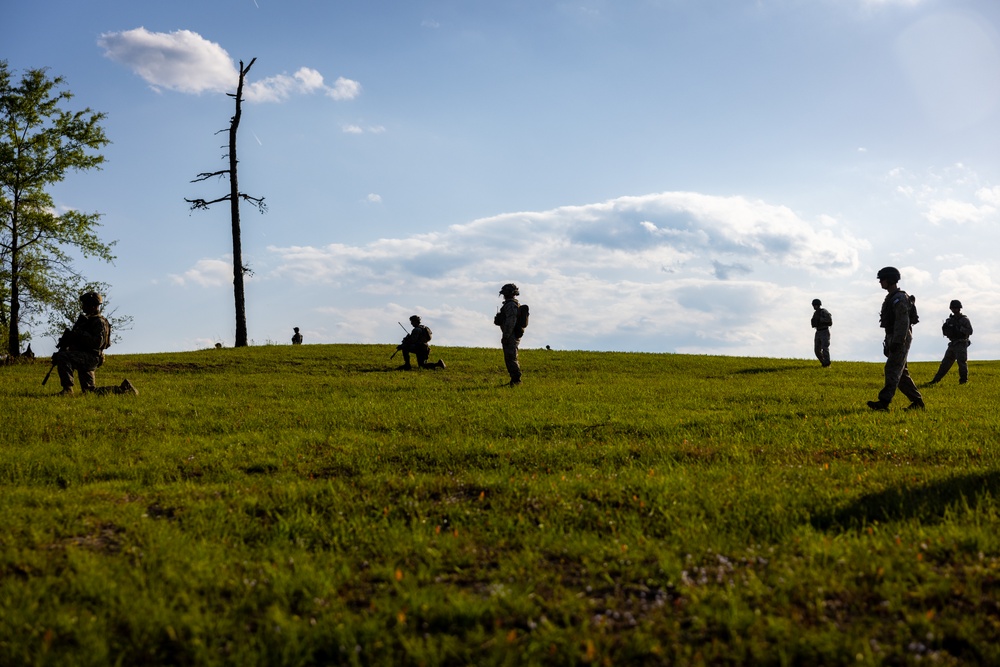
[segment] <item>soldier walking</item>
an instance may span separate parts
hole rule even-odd
[[[883,267],[877,274],[880,285],[887,293],[882,306],[880,316],[880,327],[884,329],[883,349],[886,360],[884,369],[885,383],[883,388],[879,393],[877,401],[868,401],[867,406],[873,410],[887,411],[897,389],[910,399],[911,403],[905,410],[923,409],[925,406],[921,395],[909,374],[907,366],[907,358],[912,339],[912,329],[911,314],[915,308],[913,301],[898,285],[901,275],[896,267]]]
[[[949,339],[947,349],[936,374],[929,384],[935,384],[944,378],[954,363],[957,362],[959,375],[959,384],[965,384],[968,380],[967,350],[971,343],[969,339],[973,332],[971,322],[968,317],[961,313],[962,303],[957,299],[951,301],[949,307],[952,313],[942,325],[942,334]]]
[[[831,315],[828,310],[822,307],[822,301],[817,298],[812,301],[814,312],[811,319],[811,326],[816,329],[814,337],[814,352],[817,358],[821,363],[822,367],[829,367],[831,364],[829,351],[830,343],[830,328],[833,324]]]

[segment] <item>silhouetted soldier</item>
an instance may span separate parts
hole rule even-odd
[[[505,365],[510,377],[509,386],[515,386],[521,383],[522,374],[519,362],[519,344],[524,330],[519,324],[519,315],[520,305],[515,297],[519,295],[519,291],[516,285],[511,282],[502,286],[498,293],[504,297],[504,301],[494,320],[495,324],[501,327],[502,336],[501,341],[504,357]]]
[[[968,380],[967,350],[971,343],[969,339],[973,332],[971,322],[968,317],[961,313],[962,303],[958,300],[951,300],[950,306],[951,314],[942,325],[942,334],[950,340],[938,370],[930,384],[934,384],[943,379],[953,364],[957,361],[959,376],[959,384],[965,384]]]
[[[95,387],[95,372],[104,362],[104,350],[110,346],[111,327],[109,323],[100,313],[103,302],[102,296],[95,292],[88,292],[80,296],[81,307],[83,311],[71,329],[67,329],[59,339],[58,350],[53,356],[53,363],[57,368],[62,388],[60,395],[73,395],[73,371],[78,372],[81,388],[84,393],[114,394],[139,393],[126,378],[119,386]]]
[[[823,367],[829,367],[831,364],[829,351],[830,341],[830,328],[833,324],[831,315],[828,310],[822,307],[821,300],[817,298],[812,301],[814,312],[811,319],[811,326],[816,329],[814,337],[814,352]]]
[[[301,345],[303,341],[303,337],[299,330],[299,327],[294,327],[294,334],[291,339],[292,345]]]
[[[909,374],[907,366],[907,358],[912,339],[911,313],[916,309],[914,304],[906,293],[898,287],[900,272],[894,267],[884,267],[877,274],[880,285],[887,292],[880,314],[880,325],[885,331],[883,349],[886,359],[884,370],[885,382],[883,389],[879,393],[877,401],[868,401],[867,406],[874,410],[887,410],[897,389],[910,399],[911,403],[906,409],[921,409],[925,407],[922,397]]]
[[[421,324],[421,317],[414,315],[408,319],[413,327],[411,332],[404,337],[397,349],[403,351],[404,364],[399,367],[400,370],[408,370],[412,368],[410,361],[410,354],[413,353],[416,357],[418,366],[422,368],[446,368],[445,363],[440,358],[435,364],[426,363],[430,355],[430,349],[429,342],[432,336],[431,330],[426,326]]]

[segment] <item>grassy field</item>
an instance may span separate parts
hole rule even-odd
[[[0,367],[0,665],[636,664],[1000,664],[1000,461],[998,457],[1000,362],[972,362],[970,383],[959,387],[955,373],[925,392],[926,411],[906,413],[900,396],[887,414],[865,408],[881,386],[881,365],[839,362],[824,370],[815,361],[523,350],[524,385],[508,389],[500,349],[434,348],[449,368],[395,373],[390,346],[262,346],[171,354],[112,356],[98,374],[98,385],[131,379],[141,395],[55,397],[58,381],[40,387],[48,362]],[[912,364],[917,383],[932,377],[936,364]]]

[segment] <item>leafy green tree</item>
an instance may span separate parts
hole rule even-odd
[[[20,344],[31,337],[21,328],[39,322],[47,315],[48,333],[58,333],[65,325],[65,316],[81,291],[89,287],[102,291],[105,285],[88,281],[74,266],[72,252],[109,262],[115,259],[111,252],[114,242],[105,243],[97,236],[100,214],[72,210],[58,213],[47,188],[64,180],[69,172],[99,169],[105,158],[98,151],[109,143],[101,124],[106,115],[89,110],[72,111],[65,108],[73,95],[62,87],[65,81],[60,77],[50,78],[45,69],[26,70],[18,84],[14,84],[6,61],[0,61],[0,298],[0,333],[10,357],[20,356]]]
[[[240,192],[238,183],[237,134],[242,112],[242,94],[246,75],[257,58],[253,58],[245,68],[241,60],[236,94],[227,94],[235,99],[235,112],[231,119],[229,130],[228,169],[201,173],[191,182],[199,182],[215,177],[228,177],[230,184],[230,192],[224,196],[209,200],[201,198],[185,199],[190,205],[191,210],[207,209],[213,204],[225,201],[230,203],[233,255],[235,318],[236,329],[235,336],[235,347],[243,347],[248,345],[248,333],[246,320],[244,278],[245,274],[252,274],[251,270],[243,264],[241,240],[240,211],[239,203],[241,199],[255,205],[261,213],[267,212],[263,197],[255,197]]]

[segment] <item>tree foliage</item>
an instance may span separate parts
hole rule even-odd
[[[237,134],[242,112],[242,93],[246,75],[257,58],[253,58],[245,68],[240,60],[240,72],[236,94],[228,94],[235,99],[235,111],[228,129],[229,140],[228,151],[229,169],[201,173],[191,182],[199,182],[215,177],[228,177],[230,184],[230,193],[211,200],[201,198],[185,199],[190,205],[191,210],[208,209],[211,205],[225,201],[230,202],[233,251],[234,296],[235,306],[235,347],[243,347],[248,345],[248,333],[246,321],[244,275],[253,272],[243,264],[242,254],[239,204],[241,199],[255,205],[262,214],[267,210],[263,197],[254,197],[239,191],[238,181]]]
[[[14,83],[6,61],[0,61],[0,298],[0,336],[10,357],[20,356],[20,345],[32,337],[24,328],[44,322],[47,333],[57,334],[78,310],[77,296],[86,289],[106,290],[106,285],[89,281],[75,268],[73,254],[112,263],[114,242],[106,243],[97,236],[100,214],[70,210],[59,213],[47,188],[64,180],[70,172],[99,169],[105,158],[98,152],[109,142],[101,125],[106,116],[88,108],[74,112],[66,108],[73,95],[63,87],[62,77],[49,77],[45,69],[25,70],[19,83]],[[129,319],[118,318],[117,325]]]

